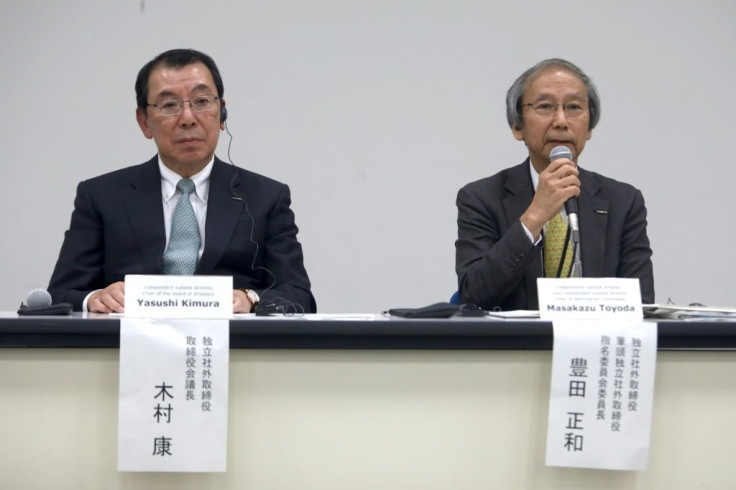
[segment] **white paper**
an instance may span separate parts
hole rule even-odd
[[[234,314],[232,319],[241,320],[280,320],[278,321],[289,320],[332,321],[374,321],[382,319],[380,315],[370,313],[366,314],[325,314],[321,313],[317,314],[275,314],[264,316],[258,316],[252,313]]]
[[[539,318],[539,310],[511,310],[509,311],[487,311],[486,316],[508,319],[534,319]]]
[[[647,466],[651,426],[657,345],[657,327],[655,323],[639,321],[622,322],[608,321],[555,321],[554,326],[554,345],[546,461],[547,466],[559,466],[623,470],[644,470]]]
[[[649,318],[675,319],[684,320],[714,319],[723,320],[736,320],[736,308],[732,307],[687,306],[669,305],[644,305],[645,316]]]
[[[229,320],[134,319],[124,318],[121,322],[120,357],[120,382],[118,464],[118,471],[215,472],[226,472],[227,423],[228,416]]]

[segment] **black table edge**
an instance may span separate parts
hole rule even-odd
[[[497,321],[471,318],[453,319],[382,319],[375,321],[343,319],[313,320],[302,318],[230,319],[230,347],[234,349],[317,349],[492,350],[551,350],[553,346],[552,322],[533,320]],[[0,348],[119,348],[120,322],[117,318],[45,317],[0,317]],[[736,322],[722,321],[667,321],[658,321],[658,350],[712,350],[721,351],[736,350]]]

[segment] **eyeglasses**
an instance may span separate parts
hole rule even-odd
[[[587,102],[573,102],[566,104],[555,104],[544,101],[524,104],[522,107],[530,107],[539,117],[546,118],[554,116],[557,112],[559,107],[562,107],[566,118],[578,118],[584,115],[587,111]]]
[[[181,111],[185,102],[189,103],[191,109],[196,112],[206,112],[211,110],[214,106],[219,97],[209,94],[204,95],[197,95],[185,100],[177,98],[164,99],[154,104],[146,104],[149,106],[155,107],[162,116],[173,116],[179,114]]]

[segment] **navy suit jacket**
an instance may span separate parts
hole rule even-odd
[[[90,292],[124,280],[125,274],[163,274],[163,255],[166,243],[158,156],[148,162],[116,171],[82,182],[78,185],[70,227],[66,233],[59,257],[48,288],[55,302],[71,302],[76,310],[81,310],[83,300]],[[205,230],[205,246],[195,272],[199,275],[232,275],[234,289],[252,289],[258,292],[264,302],[282,298],[302,306],[305,312],[316,312],[316,305],[304,265],[301,245],[297,240],[298,229],[290,205],[290,192],[288,186],[252,172],[224,163],[215,158],[211,174]]]
[[[543,242],[533,245],[521,225],[520,218],[531,203],[534,193],[528,159],[521,164],[467,185],[460,190],[457,197],[458,215],[458,238],[456,242],[456,269],[461,302],[477,304],[485,309],[513,310],[518,309],[538,309],[537,278],[543,277]],[[578,200],[581,257],[584,277],[610,277],[639,278],[643,303],[654,303],[653,267],[651,260],[652,253],[646,230],[646,210],[642,193],[632,186],[580,168],[581,193]]]

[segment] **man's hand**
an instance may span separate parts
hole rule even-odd
[[[540,174],[537,189],[532,202],[521,218],[522,223],[532,234],[535,240],[539,238],[544,225],[558,213],[569,198],[580,196],[580,182],[578,178],[579,172],[574,163],[568,159],[556,159],[547,166]]]
[[[237,290],[233,290],[233,313],[249,313],[253,310],[253,305],[248,298],[243,290],[235,289]]]
[[[106,313],[114,312],[119,313],[124,313],[124,282],[120,281],[110,285],[104,289],[93,292],[88,301],[87,305],[89,312]],[[248,313],[252,311],[253,305],[242,290],[233,290],[233,313]]]
[[[124,281],[118,281],[101,290],[93,292],[88,299],[87,306],[88,311],[100,313],[124,313]]]

